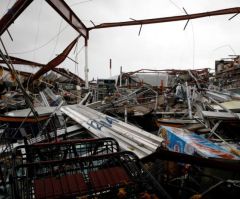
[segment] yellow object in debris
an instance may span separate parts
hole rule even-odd
[[[239,150],[234,148],[230,148],[230,152],[238,156],[240,156],[240,151]]]
[[[160,199],[154,194],[150,197],[153,197],[150,199]]]
[[[221,103],[221,105],[227,108],[228,109],[232,110],[236,109],[240,109],[240,101],[238,100],[232,100],[230,101],[229,101]],[[214,109],[219,110],[223,110],[221,109],[223,108],[218,105],[213,105]]]
[[[193,199],[201,199],[202,197],[202,195],[201,194],[198,194],[194,195],[190,198]]]
[[[0,77],[2,77],[4,72],[3,68],[0,68]]]
[[[151,195],[149,193],[145,192],[141,194],[140,193],[141,197],[139,198],[144,199],[151,199]]]
[[[118,198],[122,199],[126,198],[127,192],[126,193],[125,188],[119,188],[118,195],[117,193]]]
[[[11,80],[14,81],[16,80],[16,78],[14,74],[11,74],[10,77]]]

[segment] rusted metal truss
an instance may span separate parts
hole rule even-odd
[[[70,52],[78,40],[79,39],[79,35],[75,40],[70,43],[64,51],[52,60],[45,66],[43,67],[35,74],[33,76],[30,80],[29,82],[31,83],[33,81],[37,79],[44,74],[53,69],[60,64],[65,60],[67,56]]]
[[[51,6],[52,6],[55,11],[61,16],[77,31],[86,39],[88,38],[88,30],[81,20],[80,20],[71,8],[66,4],[64,0],[46,0],[47,3]]]
[[[87,28],[77,16],[74,12],[67,4],[64,0],[46,0],[47,3],[61,16],[77,31],[85,38],[85,41],[87,41],[89,35],[89,31],[93,29],[108,28],[112,27],[125,26],[138,25],[158,23],[162,23],[176,21],[187,20],[205,17],[230,14],[235,14],[229,19],[231,19],[240,13],[240,7],[237,7],[219,10],[212,11],[193,14],[186,13],[186,15],[168,17],[148,19],[127,21],[123,22],[103,23],[90,28]],[[70,51],[74,45],[76,40],[70,44],[63,52],[63,53],[58,56],[47,64],[48,65],[37,64],[34,62],[24,60],[17,58],[11,59],[12,63],[17,64],[23,64],[30,65],[34,66],[34,65],[42,67],[32,78],[32,81],[38,78],[43,74],[51,70],[65,60],[66,56]],[[8,28],[25,9],[30,5],[33,0],[18,0],[0,20],[0,37]]]
[[[177,16],[168,17],[158,18],[149,19],[137,20],[126,21],[122,22],[104,23],[97,25],[96,25],[93,27],[89,28],[89,30],[95,29],[106,28],[116,27],[123,26],[141,25],[148,24],[161,23],[177,21],[185,20],[189,20],[199,18],[214,16],[231,14],[235,14],[240,13],[240,7],[233,7],[235,8],[231,8],[225,9],[212,11],[199,13],[193,14],[189,14]]]
[[[64,0],[46,0],[47,3],[62,17],[77,31],[86,39],[88,39],[88,30],[81,20],[80,20],[71,8],[66,4]],[[1,19],[0,22],[0,37],[8,28],[17,18],[32,2],[34,0],[17,0],[15,4],[9,10]]]
[[[19,70],[15,70],[17,73],[18,74],[24,77],[28,77],[32,74],[31,73],[20,71]],[[1,67],[0,71],[1,70],[9,71],[12,75],[13,74],[11,70],[8,68],[4,66],[0,65],[0,69]]]
[[[76,75],[73,73],[69,71],[67,71],[63,68],[55,68],[51,70],[69,79],[69,80],[71,79],[74,83],[74,79],[75,80],[81,83],[84,83],[85,81],[77,75]]]
[[[8,61],[13,64],[28,65],[26,66],[37,67],[44,67],[47,65],[39,63],[30,61],[28,60],[23,59],[11,56],[10,55]],[[65,70],[61,68],[54,68],[51,70],[69,79],[79,79],[80,82],[85,82],[80,77],[70,72],[69,73],[69,74],[65,72]],[[28,77],[32,74],[30,73],[19,71],[17,71],[17,75],[18,74]],[[9,69],[5,67],[0,65],[3,69],[9,71]],[[6,63],[2,60],[0,60],[0,64],[3,63],[3,64]]]
[[[1,19],[0,22],[0,37],[8,28],[27,7],[31,4],[33,0],[19,0],[15,2],[15,3]]]
[[[59,13],[59,15],[63,17],[75,30],[79,32],[81,36],[83,36],[87,41],[88,37],[88,30],[85,26],[73,11],[65,2],[64,0],[46,0],[47,3],[52,6],[54,10]],[[65,60],[66,56],[68,55],[72,48],[75,44],[77,42],[78,38],[77,38],[58,56],[54,59],[50,61],[47,65],[41,64],[34,62],[14,57],[9,57],[9,61],[13,64],[21,64],[33,66],[37,66],[42,67],[31,79],[32,81],[38,78],[42,75],[55,67]],[[0,22],[0,37],[8,28],[17,18],[30,4],[33,0],[18,0],[1,19]],[[0,63],[6,63],[2,60],[0,60]],[[59,71],[54,71],[57,72]]]
[[[42,67],[46,65],[39,63],[23,59],[11,56],[10,55],[8,61],[12,64],[19,64],[33,66],[35,66]],[[5,63],[4,60],[0,60],[0,63]],[[7,55],[6,57],[8,58]]]

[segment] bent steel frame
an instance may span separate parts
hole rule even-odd
[[[157,18],[138,20],[134,20],[121,22],[105,23],[100,24],[90,28],[88,29],[90,30],[94,29],[107,28],[115,27],[124,26],[141,25],[148,24],[162,23],[169,22],[177,21],[188,20],[199,18],[214,16],[223,15],[240,13],[240,7],[233,7],[235,8],[231,8],[225,9],[212,11],[199,13],[193,14],[189,14],[177,16],[165,17],[161,18]]]
[[[86,39],[88,39],[88,30],[81,20],[80,20],[74,12],[67,4],[64,0],[46,0],[47,3],[62,17],[77,31]]]
[[[1,19],[0,22],[0,36],[5,32],[12,23],[14,23],[14,22],[23,11],[31,4],[33,0],[18,0],[8,11]]]
[[[62,17],[78,32],[86,39],[88,39],[88,30],[81,20],[80,20],[71,8],[66,4],[64,0],[46,0],[47,3]],[[0,37],[8,28],[33,1],[34,0],[18,0],[8,11],[1,19],[0,22]]]

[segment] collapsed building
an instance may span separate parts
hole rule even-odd
[[[62,16],[79,34],[62,52],[46,64],[41,64],[9,56],[7,50],[2,42],[4,50],[0,50],[2,68],[0,74],[2,79],[0,92],[5,104],[1,107],[8,109],[2,112],[0,119],[1,124],[0,135],[0,195],[6,198],[162,198],[212,198],[225,197],[238,198],[240,191],[239,160],[240,156],[239,137],[239,94],[222,88],[231,84],[233,89],[237,88],[237,72],[239,57],[229,62],[220,62],[217,67],[216,76],[210,74],[208,69],[190,70],[140,70],[121,74],[113,79],[100,79],[91,84],[88,80],[88,46],[89,32],[95,29],[129,25],[139,25],[184,20],[188,20],[203,17],[238,13],[239,8],[234,8],[195,14],[143,20],[136,20],[114,23],[107,23],[86,27],[65,1],[45,0],[48,4]],[[84,37],[85,55],[85,80],[64,69],[56,67],[66,59],[68,54],[77,42],[79,37]],[[31,4],[32,0],[18,0],[0,21],[0,35],[2,35],[20,14]],[[16,70],[18,63],[38,67],[32,74]],[[157,127],[151,130],[146,127],[152,127],[154,121]],[[10,105],[16,106],[10,109]],[[233,81],[229,82],[230,76]]]

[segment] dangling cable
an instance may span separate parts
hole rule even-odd
[[[0,36],[0,41],[2,45],[6,55],[6,57],[3,53],[1,49],[0,50],[0,55],[8,67],[9,69],[16,78],[16,80],[24,96],[25,100],[27,104],[31,110],[34,116],[34,117],[38,123],[39,130],[40,128],[41,130],[38,120],[38,114],[34,108],[30,98],[20,81],[18,76],[11,62],[11,60],[8,54],[4,44]]]

